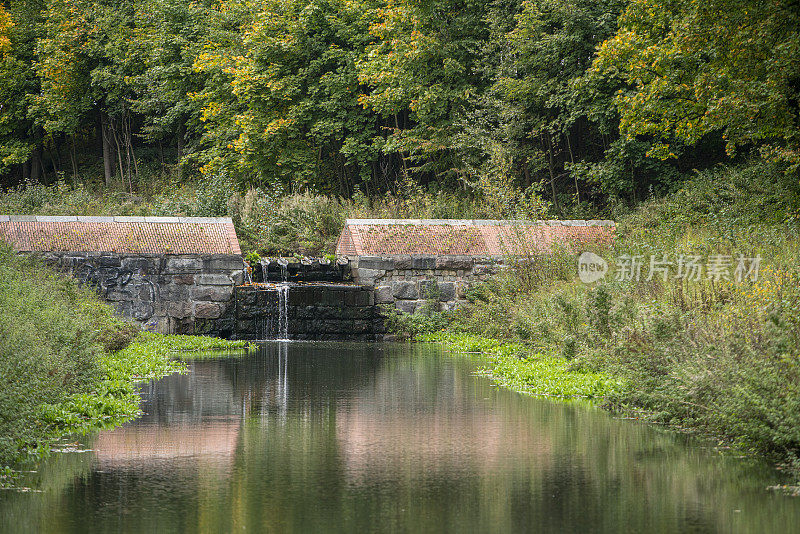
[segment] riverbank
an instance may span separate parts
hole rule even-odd
[[[139,415],[138,383],[186,369],[176,356],[186,351],[219,350],[247,350],[248,343],[187,336],[167,336],[139,332],[137,328],[115,317],[111,308],[89,290],[79,286],[77,282],[51,271],[33,259],[15,255],[7,246],[0,244],[0,466],[18,465],[37,460],[47,453],[51,442],[62,436],[115,426]],[[4,480],[14,476],[11,467],[3,467]]]
[[[8,445],[4,455],[19,464],[37,462],[49,453],[51,443],[66,435],[85,434],[96,430],[112,428],[141,415],[139,389],[143,383],[172,374],[185,372],[187,368],[184,360],[224,355],[244,354],[253,347],[246,341],[231,341],[198,336],[163,335],[141,331],[124,349],[101,355],[99,359],[99,373],[95,381],[81,391],[71,393],[54,402],[43,402],[35,406],[23,423],[25,430],[24,439]],[[13,482],[14,472],[7,466],[4,479],[8,482]],[[36,380],[31,375],[28,380]]]
[[[722,445],[775,460],[787,468],[800,473],[800,277],[797,272],[800,247],[797,221],[790,208],[797,196],[797,184],[765,165],[704,173],[665,199],[648,202],[618,221],[618,239],[612,248],[592,250],[610,266],[610,272],[598,281],[585,284],[578,279],[575,252],[557,251],[545,257],[531,255],[488,282],[471,288],[468,306],[453,314],[405,321],[417,335],[433,324],[439,333],[421,339],[435,340],[460,351],[466,344],[491,356],[487,371],[503,386],[533,394],[589,397],[615,412],[660,425],[714,437]]]

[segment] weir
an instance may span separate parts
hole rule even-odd
[[[548,252],[555,244],[578,251],[591,242],[612,242],[615,230],[614,221],[358,220],[348,219],[338,241],[336,255],[323,258],[276,258],[245,264],[231,218],[39,216],[33,215],[0,215],[0,237],[20,253],[37,254],[54,268],[77,278],[84,284],[92,287],[125,318],[137,322],[143,329],[173,334],[197,334],[239,339],[344,340],[372,341],[384,339],[382,305],[407,314],[429,309],[450,310],[467,304],[467,288],[502,270],[509,255],[523,257]]]
[[[234,291],[234,301],[232,321],[233,327],[232,338],[258,340],[268,339],[285,340],[336,340],[369,341],[380,340],[384,332],[383,319],[379,309],[375,306],[373,290],[352,284],[315,282],[279,282],[237,286]]]

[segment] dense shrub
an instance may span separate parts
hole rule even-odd
[[[100,371],[98,360],[105,348],[118,348],[128,344],[133,331],[113,316],[109,307],[101,303],[94,294],[78,286],[76,282],[48,270],[29,258],[18,257],[5,245],[0,242],[0,466],[10,462],[20,446],[34,444],[47,430],[38,416],[41,405],[59,401],[70,395],[91,391],[98,382]]]

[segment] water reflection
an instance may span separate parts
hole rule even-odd
[[[440,357],[434,347],[415,346],[279,343],[267,344],[261,353],[249,358],[195,362],[189,375],[169,377],[146,387],[143,417],[131,424],[88,440],[93,453],[58,455],[29,481],[45,491],[37,494],[2,493],[0,532],[106,532],[374,531],[691,532],[791,532],[800,522],[800,501],[763,491],[778,480],[768,465],[722,457],[682,437],[612,418],[599,410],[532,399],[493,388],[487,381],[471,376],[472,360]]]

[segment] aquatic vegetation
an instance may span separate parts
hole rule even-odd
[[[626,381],[603,372],[589,371],[574,367],[563,357],[546,355],[541,353],[531,353],[522,343],[510,343],[470,334],[446,332],[438,332],[418,337],[420,341],[439,342],[452,351],[461,353],[480,354],[487,358],[487,364],[481,368],[481,373],[495,380],[499,385],[530,395],[571,399],[577,398],[602,399],[623,389]]]

